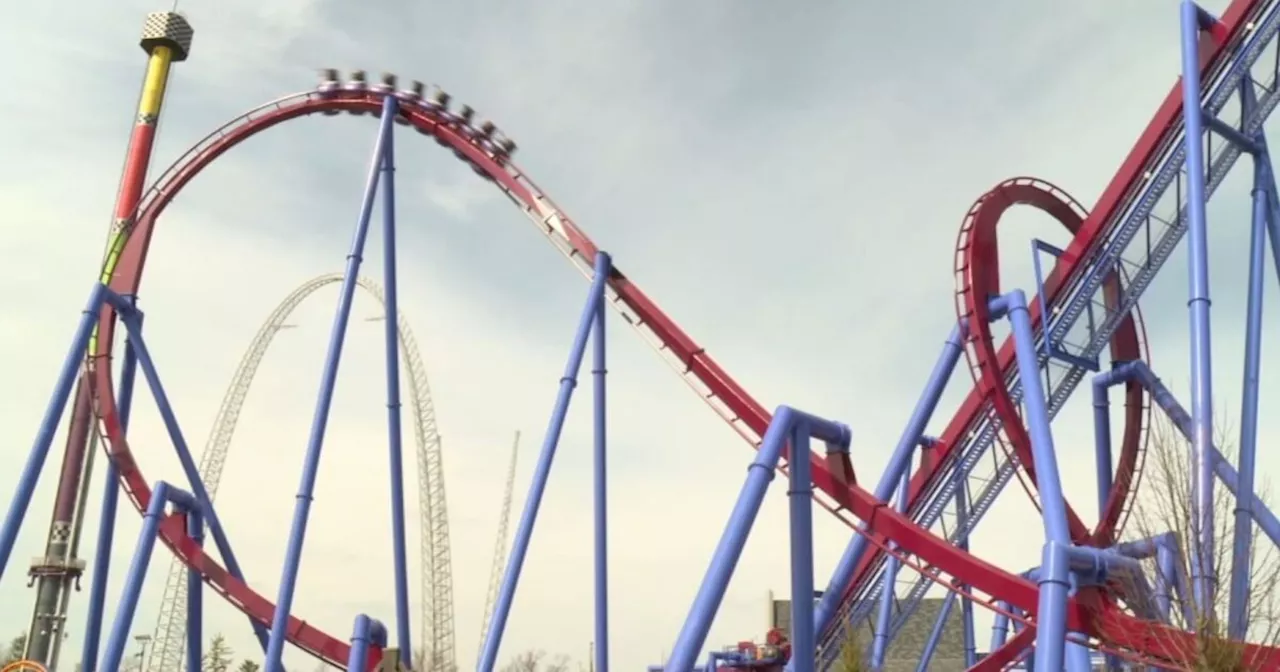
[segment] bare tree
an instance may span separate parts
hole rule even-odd
[[[531,650],[520,653],[510,660],[501,668],[501,672],[567,672],[570,668],[570,661],[567,655],[560,654],[549,658],[545,652],[540,650]]]
[[[1146,585],[1126,587],[1130,609],[1152,613],[1154,602],[1148,586],[1169,585],[1170,624],[1181,630],[1193,632],[1194,650],[1179,651],[1196,672],[1243,672],[1252,668],[1244,658],[1244,644],[1227,637],[1228,611],[1236,497],[1218,481],[1214,483],[1214,542],[1209,575],[1217,588],[1209,605],[1199,605],[1183,580],[1160,575],[1155,560],[1143,563]],[[1191,577],[1191,559],[1202,551],[1196,546],[1200,524],[1192,504],[1194,467],[1191,443],[1162,415],[1153,419],[1142,484],[1127,527],[1131,539],[1151,539],[1171,532],[1176,546],[1174,564],[1181,577]],[[1256,523],[1249,539],[1251,592],[1246,609],[1249,627],[1246,640],[1273,646],[1280,637],[1280,557],[1275,546],[1265,539],[1260,545]],[[1224,459],[1233,464],[1234,446],[1227,438],[1228,432],[1220,428],[1214,440]],[[1259,488],[1259,499],[1266,503],[1265,488]]]

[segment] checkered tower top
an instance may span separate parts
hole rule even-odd
[[[194,29],[184,16],[175,12],[154,12],[147,15],[142,32],[140,45],[149,55],[157,46],[167,46],[173,51],[172,61],[179,62],[187,59],[194,33]]]

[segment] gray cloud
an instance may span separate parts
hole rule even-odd
[[[860,477],[875,478],[953,318],[951,260],[959,220],[977,194],[1012,174],[1039,174],[1092,203],[1174,79],[1177,48],[1172,7],[1092,2],[1052,7],[1002,0],[982,9],[942,3],[921,16],[916,5],[817,3],[803,9],[721,3],[676,4],[487,3],[445,7],[418,3],[252,2],[185,3],[198,31],[191,61],[177,66],[153,173],[222,122],[276,95],[312,86],[314,66],[381,68],[439,83],[495,120],[521,143],[520,162],[649,293],[769,406],[785,401],[851,422]],[[519,486],[524,489],[585,287],[499,196],[476,189],[472,174],[431,143],[400,135],[403,300],[427,351],[448,450],[461,661],[469,665],[476,638],[509,433],[518,426],[527,435]],[[146,2],[28,4],[7,16],[16,35],[0,46],[13,67],[0,110],[0,202],[14,223],[0,240],[1,280],[11,289],[0,332],[0,370],[25,393],[0,408],[6,438],[0,457],[16,465],[26,449],[99,253],[142,62],[132,43]],[[250,141],[193,184],[164,218],[144,293],[150,338],[191,443],[201,445],[231,370],[258,323],[294,285],[342,264],[372,141],[372,123],[312,118]],[[614,664],[631,667],[658,661],[682,621],[750,456],[615,320],[612,341]],[[309,620],[343,636],[357,608],[391,618],[378,329],[356,320],[328,441],[297,607]],[[273,597],[331,309],[329,293],[303,310],[266,365],[244,418],[219,505],[254,585]],[[588,422],[584,404],[571,415],[504,651],[534,647],[584,656],[590,632]],[[775,495],[766,506],[709,644],[762,634],[764,592],[786,587],[785,506]],[[1245,205],[1237,182],[1229,206],[1215,206],[1215,316],[1222,406],[1236,409]],[[1181,251],[1146,303],[1157,369],[1185,391],[1185,254]],[[983,555],[1015,570],[1036,562],[1039,545],[1004,540],[1012,525],[1038,530],[1035,512],[1012,489],[974,540]],[[1083,512],[1093,499],[1090,429],[1077,403],[1056,430],[1069,490]],[[143,409],[133,432],[150,479],[179,477],[155,414]],[[15,576],[39,543],[53,478],[46,478],[0,600],[25,606],[30,596]],[[848,533],[821,515],[817,571],[828,573]],[[209,620],[246,653],[252,640],[230,607],[218,606]],[[1011,236],[1007,278],[1024,283],[1030,278],[1024,244]],[[135,630],[149,629],[160,593],[153,574]],[[1021,214],[1018,235],[1058,236],[1037,216]],[[20,608],[0,616],[0,631],[20,631],[27,615]],[[120,538],[137,535],[137,516],[124,512]],[[0,469],[0,492],[7,492],[15,469]],[[114,567],[122,569],[131,550],[122,543]],[[372,251],[365,270],[380,271]]]

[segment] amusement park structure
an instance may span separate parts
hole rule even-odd
[[[420,555],[419,580],[422,599],[418,615],[421,645],[432,670],[455,670],[453,586],[442,446],[425,363],[407,319],[401,312],[397,326],[400,353],[407,365],[410,415],[417,451]],[[334,273],[311,278],[285,297],[261,326],[239,364],[218,411],[198,469],[212,502],[216,497],[239,417],[259,368],[277,334],[289,326],[288,319],[299,306],[319,290],[342,282],[344,276]],[[169,568],[146,668],[158,672],[180,669],[186,651],[187,567],[175,558]],[[385,292],[372,278],[357,277],[356,286],[385,307]],[[499,549],[506,536],[500,526]]]
[[[108,253],[84,310],[0,533],[0,571],[5,571],[61,416],[70,400],[70,429],[52,539],[36,577],[53,584],[39,599],[54,606],[83,567],[67,551],[84,458],[96,435],[108,459],[103,518],[91,571],[90,605],[81,665],[85,672],[118,670],[156,540],[187,567],[186,668],[199,670],[203,595],[206,586],[245,613],[263,645],[266,672],[280,672],[286,642],[334,665],[363,670],[412,665],[401,441],[394,165],[397,124],[434,139],[506,195],[590,282],[476,668],[494,670],[578,375],[591,347],[595,596],[594,667],[609,672],[606,476],[606,305],[642,336],[757,453],[664,669],[779,667],[801,672],[833,668],[848,625],[874,621],[869,666],[882,669],[886,649],[932,588],[961,606],[968,669],[1089,670],[1099,658],[1109,669],[1190,669],[1195,663],[1197,633],[1177,626],[1171,611],[1212,608],[1218,590],[1227,591],[1226,629],[1249,670],[1280,670],[1280,648],[1248,640],[1252,533],[1280,546],[1280,522],[1255,494],[1262,300],[1268,250],[1280,270],[1280,203],[1262,124],[1280,101],[1279,0],[1235,0],[1219,18],[1185,0],[1181,6],[1182,76],[1093,207],[1087,210],[1060,189],[1032,177],[1007,180],[980,197],[963,219],[954,259],[957,319],[886,468],[870,491],[853,469],[850,426],[783,405],[770,413],[650,300],[511,160],[516,144],[438,88],[327,70],[318,87],[258,107],[208,135],[144,190],[146,165],[169,62],[186,58],[191,29],[177,14],[152,14],[143,41],[152,59]],[[140,288],[148,248],[168,204],[206,167],[250,137],[291,120],[316,113],[378,119],[378,133],[338,303],[275,602],[247,584],[144,337]],[[349,638],[323,632],[291,612],[336,376],[374,207],[381,193],[393,571],[392,628],[360,614]],[[1235,466],[1215,447],[1206,202],[1244,153],[1252,158],[1253,186],[1241,438]],[[788,634],[770,639],[784,655],[763,661],[705,650],[709,630],[771,481],[779,470],[788,480],[792,609]],[[1138,490],[1151,410],[1164,414],[1187,439],[1193,465],[1188,538],[1165,532],[1146,538],[1121,537]],[[1151,369],[1137,303],[1185,234],[1189,259],[1190,409],[1185,409]],[[1013,572],[978,558],[968,539],[1000,492],[1016,478],[1026,486],[1045,523],[1041,566]],[[1086,379],[1094,398],[1099,514],[1093,527],[1064,498],[1050,420]],[[1035,287],[1001,285],[997,234],[1002,215],[1013,205],[1028,205],[1055,217],[1073,236],[1063,249],[1034,240]],[[147,481],[134,455],[127,428],[138,373],[152,394],[185,474],[185,485]],[[121,490],[145,519],[120,602],[99,653],[115,507]],[[851,527],[848,545],[816,605],[812,530],[814,502]],[[943,392],[964,355],[974,385],[940,434],[926,434]],[[1230,563],[1215,564],[1215,489],[1219,482],[1234,498]],[[972,617],[977,608],[994,611],[997,627],[987,652],[979,652]],[[1122,386],[1125,404],[1118,446],[1112,446],[1109,389]],[[997,345],[992,323],[1007,319],[1011,336]],[[53,643],[46,640],[27,655],[47,663]],[[919,669],[929,669],[935,639],[920,654]]]

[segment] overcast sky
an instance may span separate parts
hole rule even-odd
[[[1036,3],[990,0],[980,12],[956,3],[509,2],[441,3],[319,0],[192,0],[181,5],[197,29],[191,59],[175,67],[152,174],[220,124],[272,98],[315,85],[315,67],[365,68],[441,84],[520,142],[519,161],[635,281],[769,408],[784,402],[850,423],[859,477],[873,483],[954,318],[952,262],[957,226],[975,197],[1009,175],[1043,176],[1091,205],[1177,75],[1177,3]],[[472,667],[511,434],[523,430],[516,507],[523,499],[586,285],[500,195],[433,143],[403,130],[398,134],[401,299],[426,356],[445,440],[460,665]],[[145,59],[135,42],[149,2],[69,0],[9,7],[0,52],[9,64],[0,109],[0,212],[4,212],[0,368],[9,391],[0,407],[0,495],[11,492],[99,258]],[[295,285],[343,265],[374,133],[372,120],[324,117],[286,124],[236,150],[193,183],[167,212],[156,236],[142,296],[151,346],[189,442],[201,447],[236,363],[262,320]],[[674,641],[752,454],[615,318],[611,335],[612,658],[620,670],[658,662]],[[381,331],[376,304],[361,298],[354,313],[312,514],[295,613],[345,639],[359,611],[392,621]],[[274,598],[336,292],[330,288],[300,310],[267,358],[240,422],[217,508],[253,586]],[[503,648],[504,657],[529,648],[586,658],[591,631],[589,403],[571,414]],[[1239,171],[1211,208],[1217,408],[1238,416],[1247,220],[1247,171]],[[788,590],[785,488],[775,483],[707,644],[715,647],[764,634],[768,590]],[[1187,400],[1185,246],[1144,301],[1156,370]],[[997,505],[974,539],[979,554],[1018,572],[1038,562],[1039,518],[1015,486]],[[26,561],[41,551],[55,484],[52,458],[0,590],[0,636],[27,625]],[[1095,517],[1091,428],[1076,402],[1055,429],[1067,489],[1086,520]],[[154,408],[141,395],[131,439],[148,479],[181,479]],[[1021,214],[1005,251],[1005,288],[1032,283],[1024,239],[1066,240],[1045,217]],[[248,628],[229,606],[212,602],[207,625],[247,655],[254,645]],[[820,513],[816,571],[824,583],[849,532]],[[133,630],[152,629],[167,561],[160,549]],[[135,511],[121,510],[112,596],[140,526]],[[1261,464],[1265,476],[1280,466],[1265,448],[1280,432],[1280,416],[1263,413]],[[85,594],[74,605],[65,661],[79,660]],[[965,385],[956,384],[930,430],[940,432]],[[364,271],[381,274],[376,233]]]

